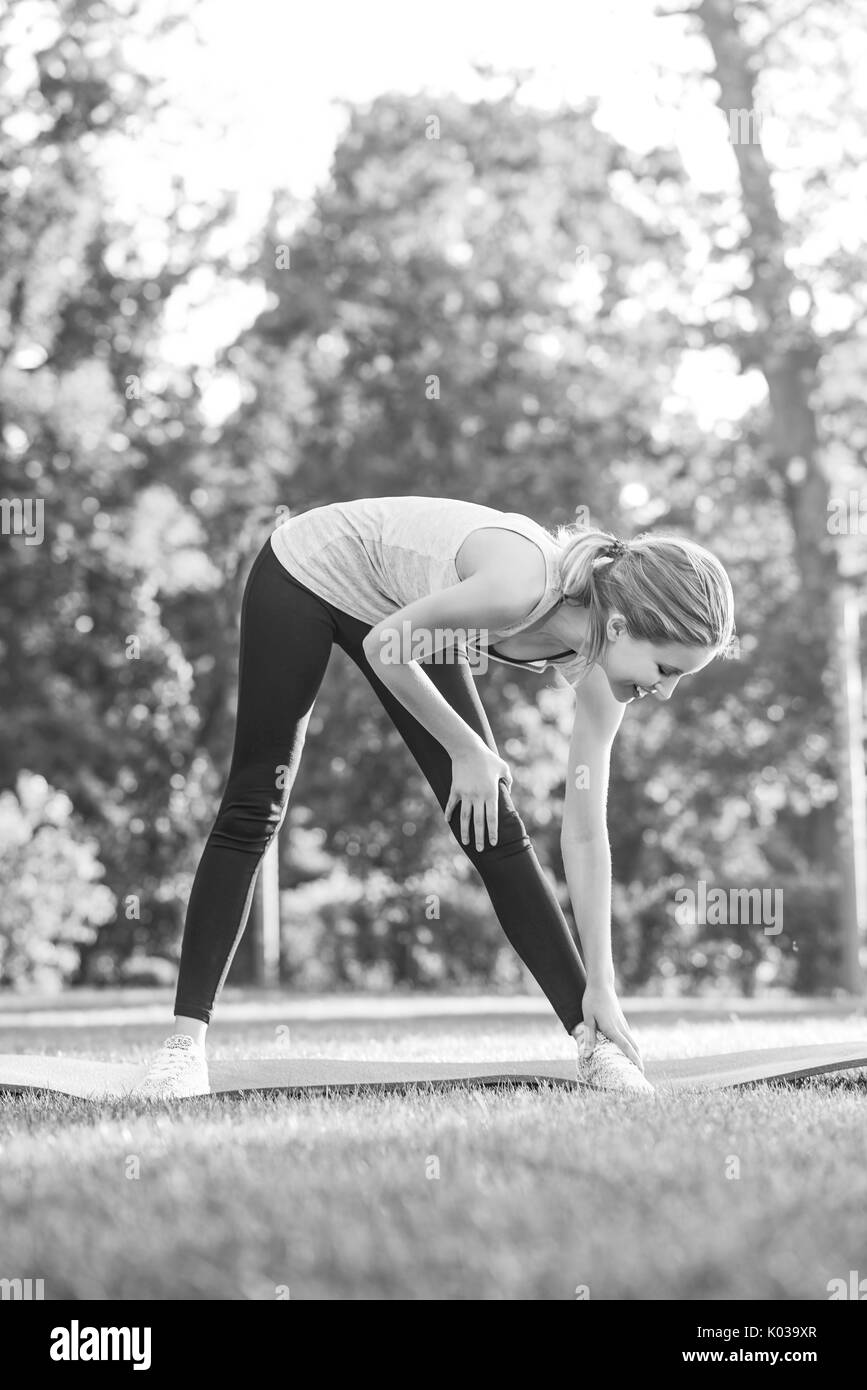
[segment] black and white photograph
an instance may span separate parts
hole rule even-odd
[[[857,1351],[858,1313],[818,1305],[867,1301],[867,795],[864,661],[867,564],[867,17],[863,0],[441,0],[431,7],[386,0],[3,0],[0,24],[0,1301],[25,1365],[53,1375],[204,1373],[280,1365],[304,1315],[250,1307],[270,1303],[575,1301],[580,1375],[606,1345],[620,1370],[720,1363],[808,1364],[827,1373]],[[236,1304],[224,1341],[200,1304]]]

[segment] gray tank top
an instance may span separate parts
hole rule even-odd
[[[410,496],[395,496],[336,502],[288,518],[271,533],[270,544],[277,559],[290,574],[343,612],[372,626],[414,600],[461,582],[454,560],[465,537],[479,527],[498,527],[517,531],[540,546],[546,563],[546,590],[530,613],[516,622],[488,632],[487,649],[470,640],[475,650],[486,650],[491,659],[543,673],[550,667],[574,687],[587,673],[586,662],[574,651],[536,660],[513,660],[491,650],[499,640],[516,635],[555,605],[559,597],[558,547],[545,529],[527,516],[461,500]]]

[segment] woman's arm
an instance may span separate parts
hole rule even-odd
[[[611,941],[611,861],[609,841],[606,835],[594,840],[561,842],[561,851],[567,885],[580,938],[583,958],[589,984],[615,989],[615,977]]]
[[[603,671],[595,665],[576,689],[576,709],[569,754],[561,838],[561,852],[588,979],[582,1003],[585,1055],[596,1045],[596,1026],[643,1070],[640,1051],[617,1001],[611,939],[611,859],[607,825],[607,802],[611,748],[627,705],[614,699]]]
[[[460,837],[462,844],[469,844],[472,823],[478,852],[483,849],[486,824],[491,845],[498,839],[499,781],[512,785],[509,764],[475,732],[444,698],[419,663],[446,646],[463,645],[470,630],[498,629],[514,622],[532,610],[538,600],[533,578],[519,562],[504,575],[501,567],[495,572],[480,570],[457,584],[408,604],[373,627],[363,641],[364,652],[375,674],[446,750],[451,760],[451,788],[444,812],[449,825],[456,808],[460,808]]]
[[[566,879],[581,942],[589,982],[614,986],[614,971],[611,946],[611,862],[607,823],[607,802],[611,747],[627,706],[614,698],[602,669],[595,665],[576,689],[576,706],[567,766],[566,789],[560,841]]]
[[[479,571],[455,585],[413,601],[372,627],[362,643],[366,657],[378,677],[454,758],[477,750],[492,751],[443,697],[418,663],[472,631],[478,632],[510,625],[532,610],[538,600],[530,574],[519,569],[508,574]]]

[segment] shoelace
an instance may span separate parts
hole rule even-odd
[[[614,1048],[618,1054],[625,1057],[620,1048],[609,1038],[599,1030],[597,1028],[596,1043],[589,1057],[593,1058],[600,1049]],[[603,1055],[611,1055],[604,1053],[603,1051]]]
[[[591,1075],[591,1081],[603,1086],[609,1082],[626,1083],[631,1087],[643,1091],[649,1084],[640,1069],[612,1043],[595,1062]]]
[[[594,1066],[596,1070],[622,1071],[627,1070],[630,1075],[639,1069],[624,1055],[621,1050],[613,1044],[603,1045],[599,1055],[594,1058]]]
[[[629,1069],[629,1074],[639,1069],[631,1061],[613,1041],[597,1030],[597,1042],[587,1061],[587,1065],[591,1067],[596,1071],[609,1069],[622,1070],[624,1065]]]
[[[191,1051],[173,1048],[164,1050],[156,1059],[150,1071],[149,1075],[154,1078],[177,1074],[183,1064],[185,1059],[190,1058],[194,1055]]]

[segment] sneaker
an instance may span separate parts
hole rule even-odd
[[[130,1093],[133,1097],[162,1099],[210,1094],[207,1062],[204,1047],[196,1042],[190,1035],[173,1034],[165,1040],[143,1079]]]
[[[624,1053],[618,1046],[597,1029],[597,1043],[586,1062],[582,1055],[583,1039],[579,1040],[578,1079],[593,1089],[648,1094],[655,1094],[655,1089],[640,1070]]]

